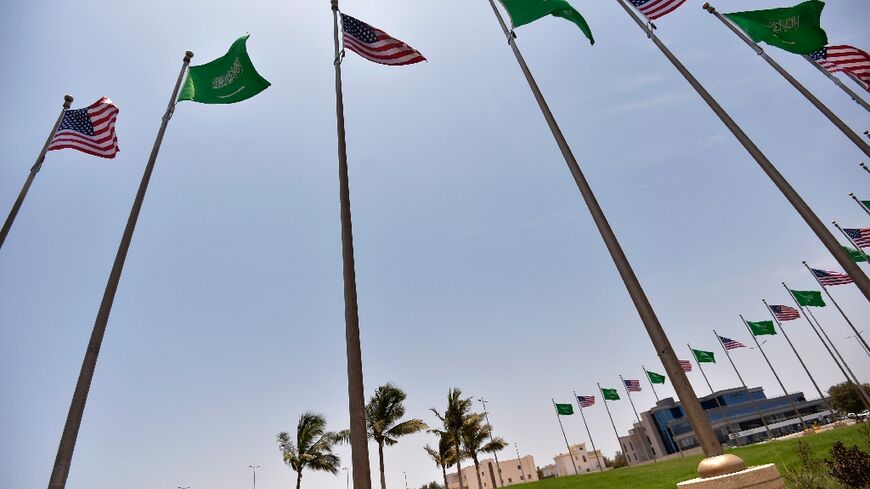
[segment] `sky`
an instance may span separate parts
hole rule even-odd
[[[0,255],[0,488],[45,488],[90,331],[126,219],[185,50],[194,51],[193,65],[219,58],[239,35],[249,32],[248,53],[271,87],[252,99],[228,107],[181,102],[168,128],[120,283],[76,448],[67,488],[234,489],[251,485],[250,465],[258,465],[258,488],[287,488],[296,481],[275,446],[278,431],[292,431],[305,410],[324,414],[335,431],[348,425],[334,100],[332,21],[328,1],[41,1],[0,3],[0,39],[8,48],[0,90],[10,95],[0,116],[0,210],[9,210],[68,92],[80,108],[106,95],[120,107],[117,129],[121,152],[111,161],[68,150],[49,153]],[[405,68],[379,66],[348,52],[343,67],[351,189],[366,393],[389,380],[408,391],[407,415],[437,425],[429,407],[443,408],[449,387],[487,400],[494,431],[512,444],[542,467],[565,448],[551,404],[606,387],[662,367],[486,1],[346,0],[341,9],[419,48],[430,61]],[[597,37],[591,48],[574,24],[552,17],[518,29],[518,42],[679,356],[688,358],[687,344],[721,353],[711,330],[748,344],[752,341],[738,319],[769,320],[761,300],[789,304],[782,282],[803,290],[817,287],[801,263],[839,269],[822,245],[738,143],[615,1],[573,0]],[[870,197],[870,176],[858,167],[862,152],[695,0],[657,22],[657,33],[763,150],[824,221],[865,228],[869,218],[847,195]],[[767,51],[857,132],[870,128],[868,114],[800,57],[768,47]],[[436,440],[423,432],[385,450],[388,487],[418,487],[441,476],[421,447]],[[829,1],[822,19],[831,43],[870,48],[870,4],[861,0]],[[823,388],[844,380],[805,322],[789,323],[789,334]],[[859,377],[869,381],[870,363],[834,307],[815,314]],[[818,396],[780,334],[764,345],[788,390]],[[757,351],[743,348],[732,355],[747,382],[773,395],[782,393]],[[867,328],[870,306],[854,285],[831,290],[859,329]],[[618,445],[600,403],[586,411],[596,445],[611,456]],[[722,357],[706,371],[714,389],[736,387],[738,380]],[[344,475],[304,473],[303,488],[345,488]],[[775,0],[724,0],[713,4],[722,11],[783,6]],[[627,401],[610,405],[621,434],[635,417]],[[570,442],[588,441],[578,416],[563,418]],[[645,411],[655,402],[645,383],[634,404]],[[688,375],[699,395],[710,392],[697,370]],[[350,466],[350,447],[339,448],[343,466]]]

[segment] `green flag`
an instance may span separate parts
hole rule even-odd
[[[810,0],[791,7],[731,13],[724,15],[736,24],[750,37],[756,42],[763,42],[796,54],[810,54],[823,48],[827,43],[827,37],[825,32],[820,26],[820,17],[825,4],[818,0]]]
[[[589,40],[591,44],[594,44],[594,38],[588,25],[580,13],[576,10],[565,0],[501,0],[501,2],[507,10],[512,21],[513,27],[516,28],[528,24],[548,15],[552,15],[566,19],[576,24]]]
[[[777,335],[774,325],[773,321],[767,320],[769,321],[763,321],[757,322],[747,321],[747,323],[754,336],[769,335]]]
[[[798,303],[802,306],[824,307],[826,305],[821,296],[821,292],[817,291],[801,291],[791,290],[791,292]]]
[[[246,41],[250,35],[244,35],[233,43],[226,55],[203,65],[189,67],[188,75],[178,97],[178,101],[189,100],[209,104],[231,104],[250,98],[269,87],[270,83],[259,75],[255,69],[246,50]]]
[[[571,415],[574,413],[572,404],[557,404],[559,403],[555,404],[557,413],[559,415]]]
[[[850,256],[855,262],[863,262],[867,261],[867,257],[863,253],[856,249],[845,246],[841,246]]]
[[[649,371],[646,371],[647,374],[649,379],[652,384],[665,384],[666,378],[665,376],[660,374]]]
[[[862,200],[861,203],[868,209],[870,209],[870,200]]]
[[[715,357],[714,352],[700,350],[692,349],[696,359],[700,363],[715,363]]]
[[[620,397],[616,389],[603,388],[601,389],[603,397],[606,400],[620,400]]]

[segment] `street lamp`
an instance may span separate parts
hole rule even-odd
[[[349,489],[349,469],[346,467],[341,467],[341,471],[342,470],[346,472],[346,485],[347,489]]]
[[[525,475],[524,470],[522,466],[522,462],[520,456],[520,452],[519,452],[517,443],[514,443],[518,461],[519,468],[520,466],[521,476],[521,480],[525,480]],[[527,479],[526,482],[528,482]]]
[[[407,473],[403,471],[405,482],[405,489],[408,489]]]
[[[486,405],[488,401],[482,398],[476,399],[483,405],[484,413],[487,424],[490,429],[490,438],[492,441],[493,435],[492,430],[492,426],[489,420]],[[502,476],[502,472],[500,468],[498,457],[496,452],[492,452],[496,463],[496,465],[499,478],[499,487],[504,487],[504,482]]]
[[[258,465],[249,465],[249,468],[252,468],[253,472],[253,489],[256,489],[256,469],[262,467]]]

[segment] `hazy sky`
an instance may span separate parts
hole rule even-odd
[[[334,430],[348,426],[335,135],[331,12],[327,1],[66,2],[39,0],[0,3],[0,40],[9,47],[0,89],[8,95],[0,120],[0,213],[8,212],[67,94],[76,96],[75,109],[108,95],[120,108],[117,129],[122,153],[106,161],[69,150],[50,153],[0,254],[0,488],[45,488],[79,368],[117,245],[185,49],[195,51],[194,65],[213,60],[246,31],[252,61],[273,86],[253,99],[229,107],[180,103],[167,133],[121,281],[80,433],[68,489],[246,488],[250,486],[250,464],[259,464],[258,487],[279,489],[295,483],[273,440],[307,409],[324,414]],[[344,64],[346,113],[366,391],[391,380],[408,391],[408,414],[435,423],[427,408],[442,407],[449,387],[488,398],[495,431],[544,466],[564,447],[549,399],[571,402],[571,392],[594,394],[596,381],[607,387],[661,366],[486,1],[347,0],[342,8],[418,48],[430,62],[399,69],[372,64],[349,52]],[[748,155],[615,1],[573,0],[596,34],[593,48],[570,22],[551,17],[520,29],[518,41],[679,355],[687,359],[686,341],[722,356],[711,330],[750,343],[737,315],[769,320],[760,299],[789,304],[781,280],[801,289],[816,286],[799,261],[837,269],[835,262]],[[868,219],[846,193],[870,197],[870,176],[856,166],[863,154],[734,35],[692,0],[657,24],[660,36],[764,150],[824,221],[867,227]],[[870,129],[869,115],[800,57],[769,48],[769,52],[856,130]],[[822,18],[832,43],[870,48],[870,4],[863,0],[830,1]],[[440,477],[421,447],[435,439],[420,433],[387,450],[387,483],[397,489],[406,470],[411,488]],[[804,321],[788,324],[793,341],[824,387],[844,380]],[[869,381],[870,363],[831,306],[816,313],[858,375]],[[789,389],[817,396],[780,334],[765,346]],[[743,348],[732,355],[747,381],[778,395],[777,385],[758,352]],[[858,327],[867,328],[870,306],[853,285],[832,290]],[[600,402],[587,413],[596,443],[610,455],[618,446]],[[738,380],[724,359],[707,370],[714,388],[734,387]],[[343,489],[344,476],[305,473],[303,488]],[[781,6],[778,0],[722,0],[714,5],[722,11]],[[619,431],[626,432],[634,414],[625,400],[611,405]],[[571,442],[587,441],[579,418],[563,418]],[[634,402],[645,410],[655,401],[645,383]],[[700,395],[709,392],[697,370],[689,376]]]

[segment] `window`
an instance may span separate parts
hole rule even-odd
[[[522,470],[521,464],[520,466],[518,463],[517,468],[518,470]]]
[[[586,468],[586,472],[590,472],[590,469],[588,468]]]
[[[582,458],[584,463],[588,462],[587,461],[587,459],[585,455],[583,455]]]
[[[511,483],[512,481],[512,479],[510,478],[508,478],[508,483]]]
[[[520,478],[520,480],[524,480],[524,475],[521,475]]]

